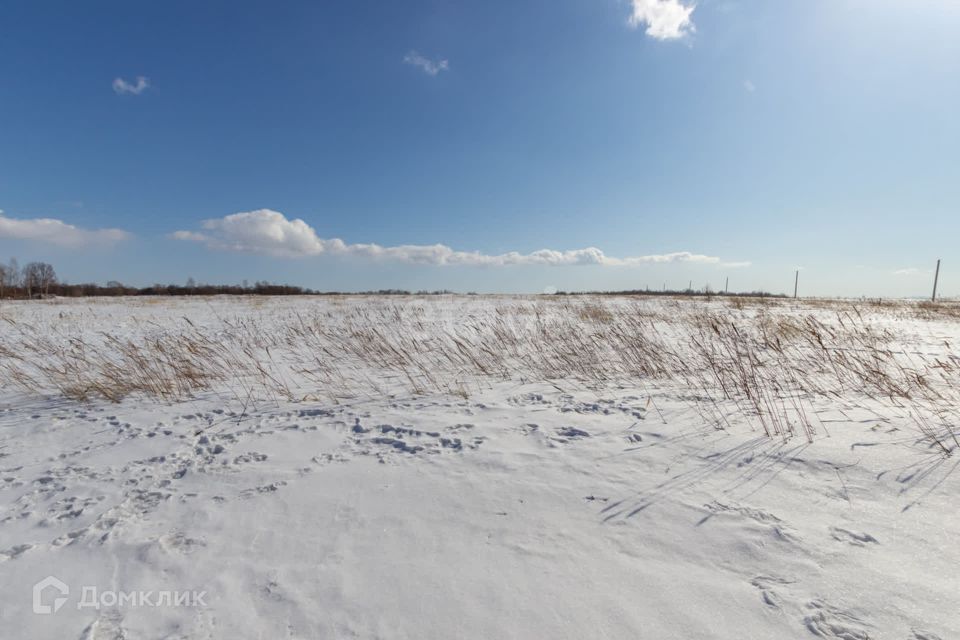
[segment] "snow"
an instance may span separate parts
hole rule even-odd
[[[888,638],[924,640],[960,638],[960,564],[957,457],[938,450],[913,419],[927,407],[870,397],[851,389],[801,400],[817,429],[810,439],[796,423],[790,434],[768,438],[759,421],[734,402],[702,403],[713,388],[690,388],[687,379],[625,374],[614,354],[596,364],[616,371],[603,381],[585,374],[535,377],[545,347],[526,334],[508,371],[484,377],[462,362],[446,366],[431,339],[507,316],[528,327],[561,322],[575,310],[583,328],[619,326],[623,314],[651,316],[661,338],[689,358],[686,323],[704,312],[732,318],[746,329],[760,317],[817,318],[840,333],[852,303],[774,303],[737,309],[724,302],[612,299],[565,302],[520,297],[446,296],[433,298],[354,298],[70,300],[9,304],[0,307],[0,355],[8,364],[0,390],[0,633],[4,638],[756,638]],[[282,384],[269,388],[245,371],[178,398],[134,392],[116,402],[94,395],[82,400],[52,384],[60,378],[17,360],[17,371],[33,374],[33,389],[12,380],[11,355],[39,335],[50,342],[49,363],[79,338],[88,354],[106,354],[126,365],[109,335],[139,346],[185,331],[197,331],[226,344],[258,334],[265,350],[254,354]],[[941,409],[953,417],[951,344],[960,336],[958,319],[905,304],[858,308],[863,322],[928,374],[942,363]],[[332,342],[284,345],[287,328],[312,317],[346,339],[356,341],[360,317],[389,338],[396,329],[432,355],[422,379],[406,380],[384,350],[380,369],[367,356],[336,351]],[[88,585],[102,592],[152,592],[203,592],[200,606],[78,606]],[[56,614],[33,613],[32,587],[49,575],[70,586],[66,603]],[[296,373],[325,348],[324,377]]]

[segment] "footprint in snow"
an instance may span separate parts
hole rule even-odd
[[[866,533],[859,533],[838,527],[830,527],[831,536],[836,540],[840,542],[845,542],[855,546],[866,546],[869,544],[879,544],[879,541],[871,535]]]
[[[814,600],[807,604],[808,615],[804,617],[804,624],[810,633],[821,638],[838,638],[842,640],[870,640],[870,636],[864,627],[871,626],[851,613],[832,606],[820,600]]]
[[[157,542],[165,551],[183,554],[189,554],[198,549],[207,546],[205,542],[201,539],[190,538],[178,530],[157,538]]]
[[[250,488],[240,492],[239,496],[244,499],[249,499],[259,495],[269,494],[274,493],[282,487],[287,485],[286,481],[281,480],[269,484]]]
[[[0,562],[2,562],[14,559],[33,548],[33,545],[29,544],[19,544],[4,551],[0,551]]]
[[[778,610],[782,608],[782,599],[775,587],[778,587],[794,583],[793,581],[771,576],[757,576],[751,581],[751,585],[760,590],[762,600],[766,605]]]
[[[119,611],[111,610],[99,614],[97,619],[84,629],[80,636],[80,640],[123,640],[127,638],[126,632],[123,627],[123,617]]]
[[[589,433],[585,431],[571,427],[565,427],[557,430],[557,432],[560,436],[568,438],[583,438],[590,437]]]

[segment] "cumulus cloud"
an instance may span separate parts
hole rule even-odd
[[[289,220],[281,212],[262,209],[204,221],[201,231],[177,231],[170,235],[175,239],[201,243],[212,249],[252,253],[291,258],[324,255],[350,256],[375,260],[390,260],[409,264],[443,266],[451,265],[495,267],[517,265],[545,265],[549,266],[578,265],[631,266],[646,264],[681,262],[711,264],[734,268],[750,266],[747,262],[724,263],[719,257],[683,252],[620,258],[608,257],[599,249],[593,247],[563,251],[544,249],[528,253],[511,252],[496,255],[455,250],[443,244],[427,245],[402,245],[387,247],[375,244],[347,244],[342,239],[321,239],[312,227],[300,219]]]
[[[120,77],[114,78],[112,85],[114,91],[118,94],[128,94],[139,95],[145,91],[150,86],[148,78],[142,76],[138,76],[133,83],[127,81]]]
[[[107,229],[89,230],[80,228],[57,219],[46,218],[24,219],[8,218],[0,210],[0,238],[7,238],[45,242],[66,247],[80,247],[84,246],[112,244],[128,238],[131,234],[119,229]]]
[[[404,63],[417,67],[430,76],[436,76],[442,71],[447,71],[450,65],[446,59],[440,59],[435,61],[428,58],[415,51],[410,51],[403,59]]]
[[[679,0],[631,0],[632,12],[628,22],[630,26],[636,28],[646,24],[646,34],[658,40],[678,39],[696,30],[691,18],[695,5],[685,5]]]
[[[202,242],[215,249],[289,257],[316,255],[333,250],[335,241],[322,240],[307,223],[299,219],[289,220],[280,212],[263,209],[254,211],[238,213],[215,219],[207,220],[202,223],[203,232],[178,231],[171,235],[174,239]]]

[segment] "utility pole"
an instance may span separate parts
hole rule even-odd
[[[796,299],[798,296],[798,286],[799,270],[797,270],[795,274],[795,279],[794,298]]]
[[[724,292],[727,293],[729,293],[729,277],[726,278],[725,288]]]
[[[936,302],[936,296],[940,266],[941,259],[938,259],[936,266],[932,298],[932,302]]]

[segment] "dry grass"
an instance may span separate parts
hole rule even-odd
[[[62,310],[56,323],[35,323],[22,314],[7,314],[0,330],[0,372],[6,382],[36,395],[54,393],[82,401],[101,399],[116,401],[133,394],[174,402],[205,393],[224,393],[244,404],[275,400],[323,399],[335,402],[369,395],[442,393],[463,397],[500,381],[549,382],[559,387],[666,386],[689,400],[706,422],[721,430],[744,422],[772,437],[800,436],[811,440],[824,429],[817,416],[824,406],[863,407],[879,413],[893,408],[910,416],[922,438],[944,456],[960,448],[957,437],[960,361],[946,340],[933,350],[908,346],[907,337],[893,331],[890,318],[954,321],[956,309],[932,305],[824,303],[805,305],[790,301],[732,299],[726,302],[594,298],[476,301],[457,298],[447,304],[415,298],[391,299],[373,298],[273,308],[268,301],[246,306],[229,318],[207,313],[204,325],[185,317],[154,320],[148,315],[134,330],[85,330],[82,316]]]

